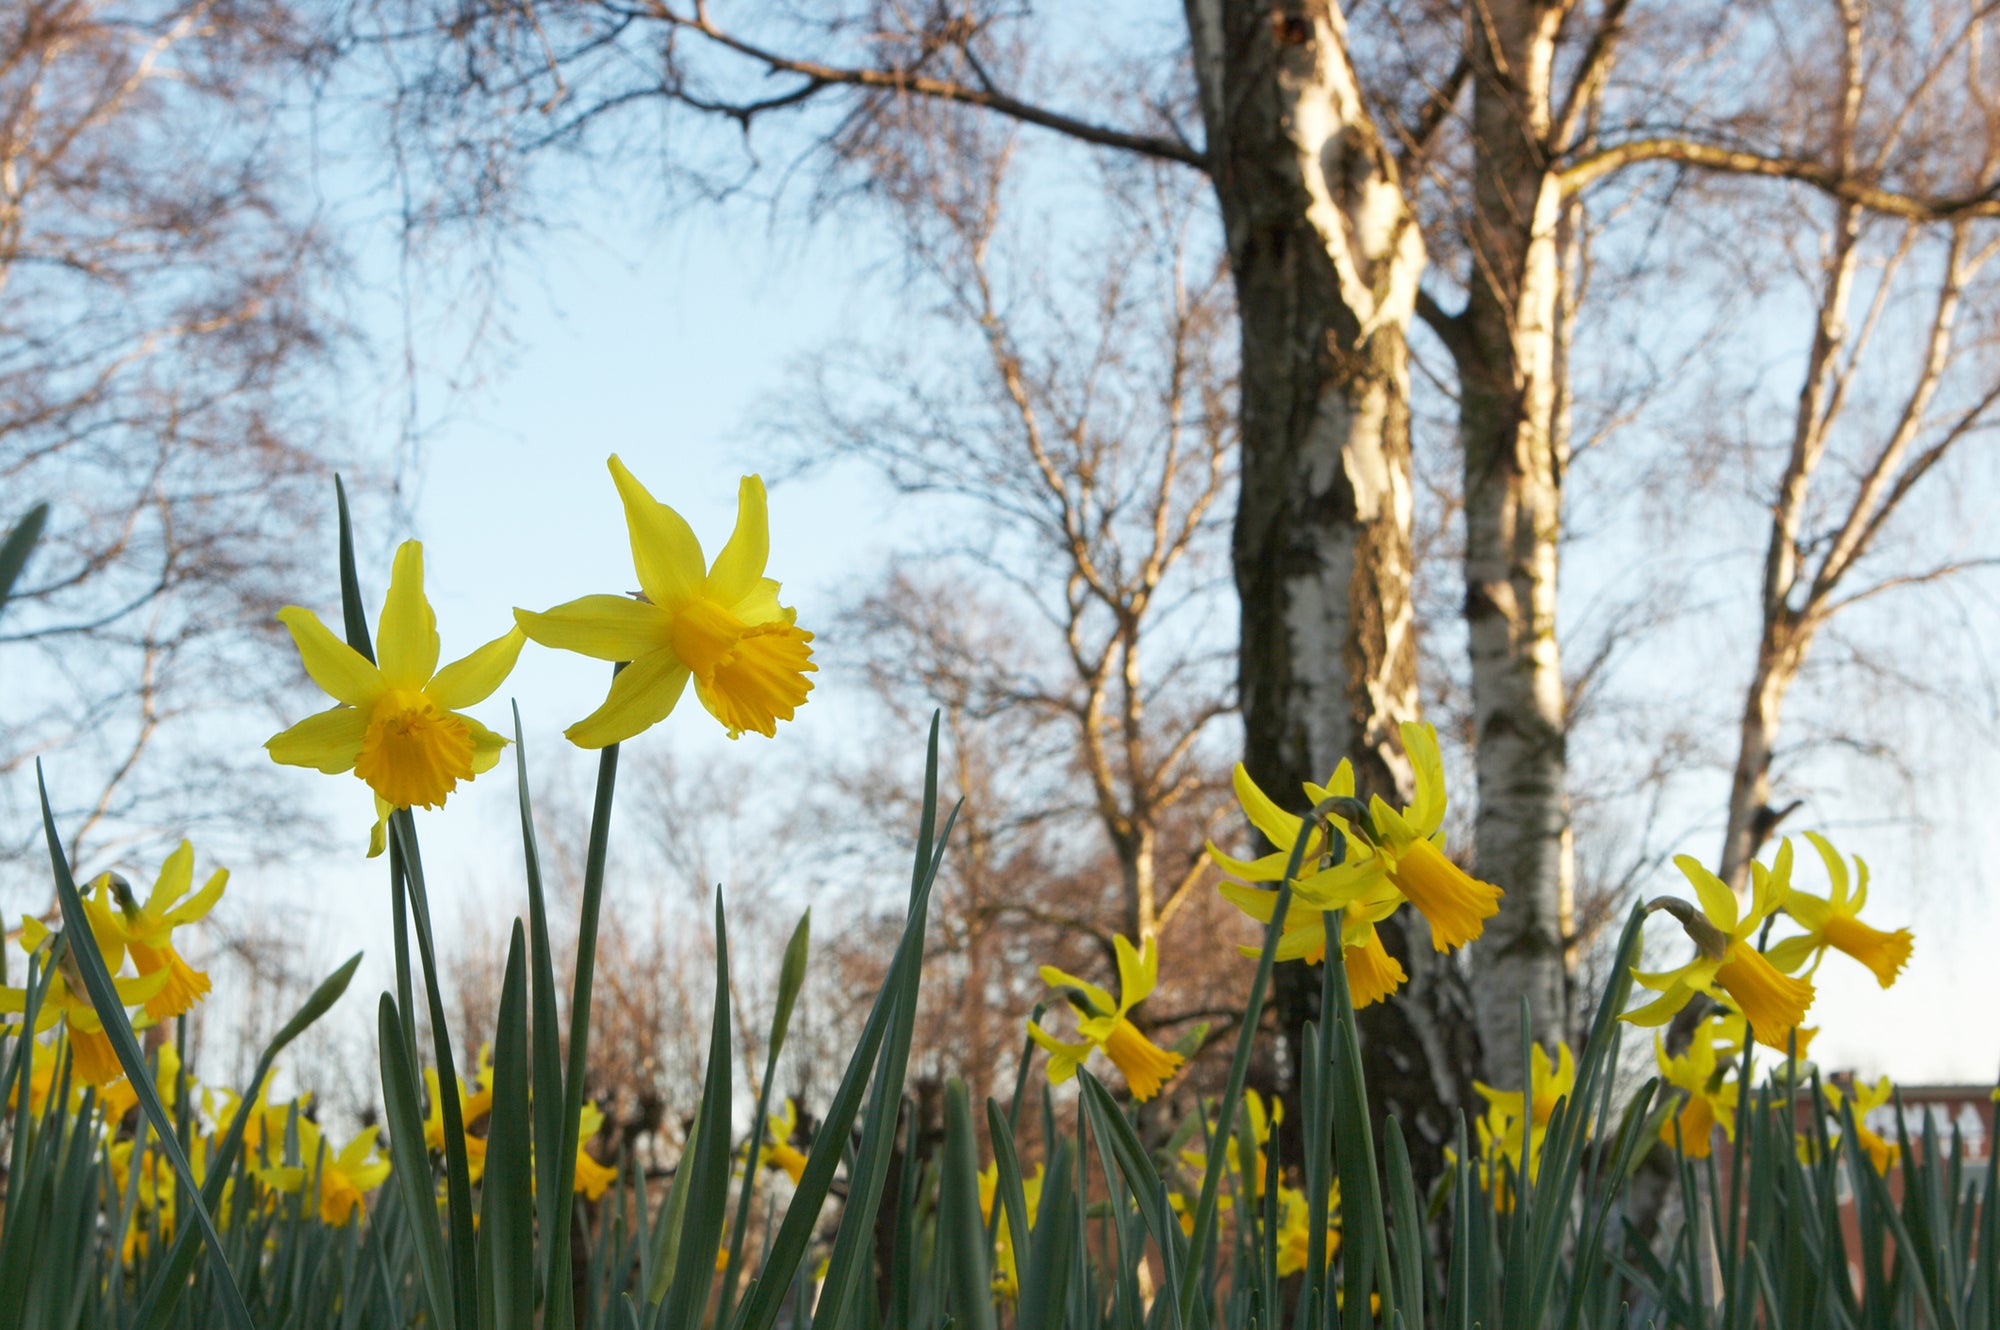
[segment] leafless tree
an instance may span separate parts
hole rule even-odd
[[[310,377],[333,369],[340,333],[320,290],[335,260],[288,162],[283,87],[297,74],[304,35],[285,6],[217,0],[23,0],[0,11],[0,491],[10,512],[39,497],[52,502],[49,528],[0,634],[5,703],[0,722],[0,800],[9,824],[3,855],[36,857],[32,759],[51,756],[51,788],[80,858],[151,854],[165,837],[282,825],[295,811],[240,778],[257,753],[263,706],[289,680],[275,663],[272,611],[302,583],[301,564],[325,567],[329,511],[324,429]]]

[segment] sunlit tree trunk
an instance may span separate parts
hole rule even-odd
[[[1209,137],[1209,157],[1234,273],[1241,326],[1241,490],[1232,551],[1242,609],[1239,681],[1249,774],[1273,796],[1297,808],[1304,781],[1323,781],[1342,759],[1352,760],[1361,795],[1408,796],[1409,776],[1396,725],[1419,714],[1410,579],[1412,500],[1410,473],[1408,331],[1426,252],[1390,154],[1365,106],[1345,49],[1344,21],[1333,6],[1194,1],[1188,14]],[[1419,1174],[1432,1175],[1473,1064],[1457,976],[1399,928],[1386,941],[1413,973],[1402,999],[1364,1011],[1365,1068],[1380,1111],[1397,1113],[1410,1136]],[[1308,966],[1279,966],[1275,1000],[1286,1045],[1284,1089],[1296,1089],[1299,1025],[1314,1008],[1319,978]]]
[[[1520,1002],[1529,1002],[1532,1038],[1548,1046],[1564,1039],[1567,1008],[1565,946],[1572,877],[1565,747],[1565,691],[1555,625],[1563,463],[1556,424],[1560,399],[1557,358],[1562,281],[1558,242],[1564,194],[1549,162],[1552,63],[1562,6],[1531,0],[1496,0],[1467,19],[1475,143],[1467,304],[1449,340],[1459,368],[1465,505],[1465,580],[1477,774],[1475,875],[1504,889],[1500,910],[1473,951],[1485,1076],[1502,1085],[1521,1083]]]

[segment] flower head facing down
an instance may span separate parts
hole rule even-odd
[[[1150,994],[1157,982],[1158,952],[1150,937],[1137,949],[1121,934],[1113,939],[1120,977],[1120,998],[1114,999],[1106,989],[1051,966],[1040,967],[1043,982],[1062,991],[1078,1017],[1077,1028],[1083,1040],[1073,1043],[1058,1040],[1032,1020],[1026,1026],[1032,1040],[1052,1055],[1047,1074],[1051,1084],[1069,1080],[1093,1048],[1102,1050],[1123,1074],[1136,1101],[1152,1099],[1185,1061],[1181,1054],[1159,1048],[1132,1023],[1127,1014]]]
[[[398,549],[376,639],[377,664],[332,634],[311,610],[291,605],[277,614],[292,635],[308,675],[339,705],[304,719],[265,744],[276,762],[337,774],[353,771],[390,808],[439,807],[458,784],[495,766],[507,741],[460,711],[487,699],[510,674],[525,639],[518,628],[439,669],[440,644],[434,614],[423,592],[423,560],[420,542],[407,541]]]
[[[109,1037],[88,996],[81,970],[70,948],[78,943],[65,932],[58,934],[33,917],[24,917],[19,937],[23,949],[32,954],[59,955],[36,1014],[33,1033],[40,1034],[61,1026],[67,1031],[74,1081],[103,1088],[126,1076]],[[108,971],[121,1004],[132,1007],[150,1002],[162,992],[172,977],[166,968],[131,978],[116,977],[124,962],[125,948],[120,930],[107,909],[95,899],[85,898],[84,907],[92,941]],[[0,1015],[25,1014],[27,989],[0,986]],[[0,1033],[19,1033],[19,1022],[0,1025]]]
[[[1887,933],[1862,922],[1858,917],[1868,898],[1868,867],[1857,855],[1852,885],[1845,858],[1822,837],[1809,831],[1805,834],[1827,869],[1832,889],[1828,897],[1818,897],[1787,887],[1782,903],[1785,912],[1807,932],[1772,946],[1769,957],[1779,969],[1791,974],[1810,958],[1809,975],[1815,972],[1828,949],[1841,951],[1870,969],[1883,989],[1891,987],[1910,958],[1915,940],[1907,927]]]
[[[1748,911],[1741,909],[1731,888],[1689,855],[1676,856],[1675,862],[1696,891],[1699,913],[1682,903],[1672,903],[1696,944],[1695,958],[1675,970],[1653,973],[1633,970],[1635,981],[1662,996],[1620,1018],[1648,1028],[1663,1025],[1698,992],[1725,999],[1746,1018],[1755,1040],[1783,1052],[1814,999],[1814,985],[1786,975],[1753,945],[1758,927],[1778,909],[1789,887],[1792,853],[1789,840],[1782,843],[1771,867],[1752,863],[1752,902]]]
[[[145,1013],[155,1021],[166,1021],[185,1013],[211,989],[207,974],[193,969],[172,944],[174,930],[204,918],[221,898],[229,878],[227,869],[216,869],[201,889],[192,893],[194,852],[190,843],[184,839],[165,861],[145,902],[139,902],[123,879],[106,872],[95,883],[96,900],[114,926],[141,977],[164,971],[169,975],[160,991],[145,1003]]]
[[[632,738],[671,713],[691,679],[701,703],[735,738],[750,730],[771,738],[778,720],[791,720],[812,689],[811,633],[797,628],[795,611],[778,603],[779,584],[764,575],[769,545],[766,494],[758,476],[743,477],[739,487],[737,527],[711,566],[688,523],[669,506],[658,502],[614,454],[608,464],[623,503],[640,596],[590,595],[538,613],[517,609],[516,621],[530,638],[543,645],[629,665],[616,675],[604,705],[565,731],[570,740],[584,748],[600,748]]]

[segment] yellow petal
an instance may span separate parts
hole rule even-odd
[[[517,627],[439,670],[424,689],[440,707],[450,710],[460,710],[483,701],[497,689],[514,667],[526,639],[522,629]]]
[[[1243,764],[1237,763],[1232,774],[1232,782],[1239,801],[1250,821],[1277,850],[1288,853],[1300,833],[1302,819],[1281,809],[1251,778]]]
[[[1674,861],[1694,888],[1699,903],[1706,917],[1726,934],[1733,934],[1739,920],[1738,905],[1733,891],[1698,860],[1688,855],[1677,855]]]
[[[189,841],[184,838],[164,862],[155,883],[144,904],[143,911],[148,914],[157,914],[162,908],[177,900],[189,890],[192,879],[193,849]]]
[[[747,597],[763,577],[768,555],[768,526],[766,492],[760,476],[743,476],[739,486],[738,515],[734,530],[709,571],[706,580],[706,596],[725,605],[732,605]]]
[[[469,717],[461,715],[457,718],[464,723],[472,737],[474,746],[471,761],[471,767],[474,774],[482,774],[497,765],[500,755],[510,741]]]
[[[1051,965],[1039,966],[1039,974],[1044,983],[1052,988],[1070,987],[1081,991],[1098,1010],[1095,1014],[1099,1016],[1108,1016],[1117,1010],[1117,1003],[1104,988]]]
[[[229,878],[228,869],[217,869],[200,892],[161,916],[162,922],[170,928],[176,928],[203,918],[221,898]]]
[[[352,706],[340,706],[305,718],[265,744],[274,761],[282,764],[309,767],[328,774],[337,774],[351,769],[360,753],[368,727],[368,713]]]
[[[608,463],[623,502],[634,566],[644,592],[657,605],[672,610],[702,592],[707,576],[700,544],[685,520],[671,508],[656,501],[614,454]]]
[[[1287,856],[1274,852],[1253,860],[1240,860],[1222,852],[1211,842],[1206,842],[1206,851],[1211,861],[1224,872],[1244,882],[1278,881],[1282,878]]]
[[[1121,1014],[1140,1003],[1151,993],[1157,982],[1158,952],[1152,938],[1145,939],[1142,948],[1136,948],[1121,934],[1113,938],[1120,980],[1120,1002],[1118,1008]]]
[[[1434,728],[1427,723],[1405,722],[1400,727],[1405,749],[1414,769],[1414,800],[1405,813],[1405,817],[1418,835],[1428,837],[1441,826],[1446,808],[1444,771]]]
[[[661,650],[635,660],[615,677],[604,705],[566,730],[566,736],[580,748],[601,748],[630,738],[666,717],[675,707],[690,677],[690,670],[669,651]]]
[[[671,642],[672,614],[660,606],[620,596],[592,594],[539,613],[516,609],[516,621],[529,638],[544,646],[569,651],[607,661],[632,661],[660,650]]]
[[[358,652],[334,636],[311,610],[289,605],[280,610],[276,616],[289,630],[307,673],[320,688],[335,699],[350,705],[366,707],[388,686],[381,671]]]
[[[378,628],[376,650],[382,676],[393,687],[415,690],[423,688],[437,668],[440,648],[434,612],[425,597],[423,587],[423,559],[420,541],[404,541],[395,554],[389,589]]]

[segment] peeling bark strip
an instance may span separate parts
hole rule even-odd
[[[1473,75],[1472,126],[1476,141],[1467,305],[1452,343],[1461,385],[1460,439],[1464,466],[1466,616],[1477,746],[1476,875],[1504,889],[1501,908],[1473,952],[1485,1075],[1500,1086],[1522,1085],[1520,1003],[1528,1000],[1533,1040],[1551,1048],[1565,1039],[1567,1011],[1565,944],[1573,876],[1566,778],[1566,698],[1555,622],[1563,460],[1556,426],[1560,395],[1556,354],[1562,280],[1557,241],[1564,195],[1547,150],[1552,120],[1551,72],[1564,6],[1536,0],[1493,0],[1468,12],[1467,45]]]
[[[1407,796],[1411,777],[1395,728],[1418,714],[1413,613],[1409,595],[1411,520],[1408,330],[1426,252],[1391,154],[1364,106],[1338,10],[1324,0],[1283,4],[1189,0],[1188,17],[1209,139],[1207,155],[1225,227],[1242,325],[1242,490],[1232,549],[1243,618],[1239,681],[1249,774],[1275,797],[1298,808],[1302,783],[1323,780],[1343,758],[1352,760],[1361,795]],[[1379,1109],[1403,1118],[1420,1178],[1435,1176],[1455,1108],[1470,1099],[1467,1008],[1457,971],[1393,937],[1386,940],[1413,973],[1406,996],[1363,1012],[1366,1072]],[[1318,980],[1306,966],[1281,966],[1275,994],[1286,1053],[1284,1093],[1296,1094],[1299,1025],[1314,1010]]]

